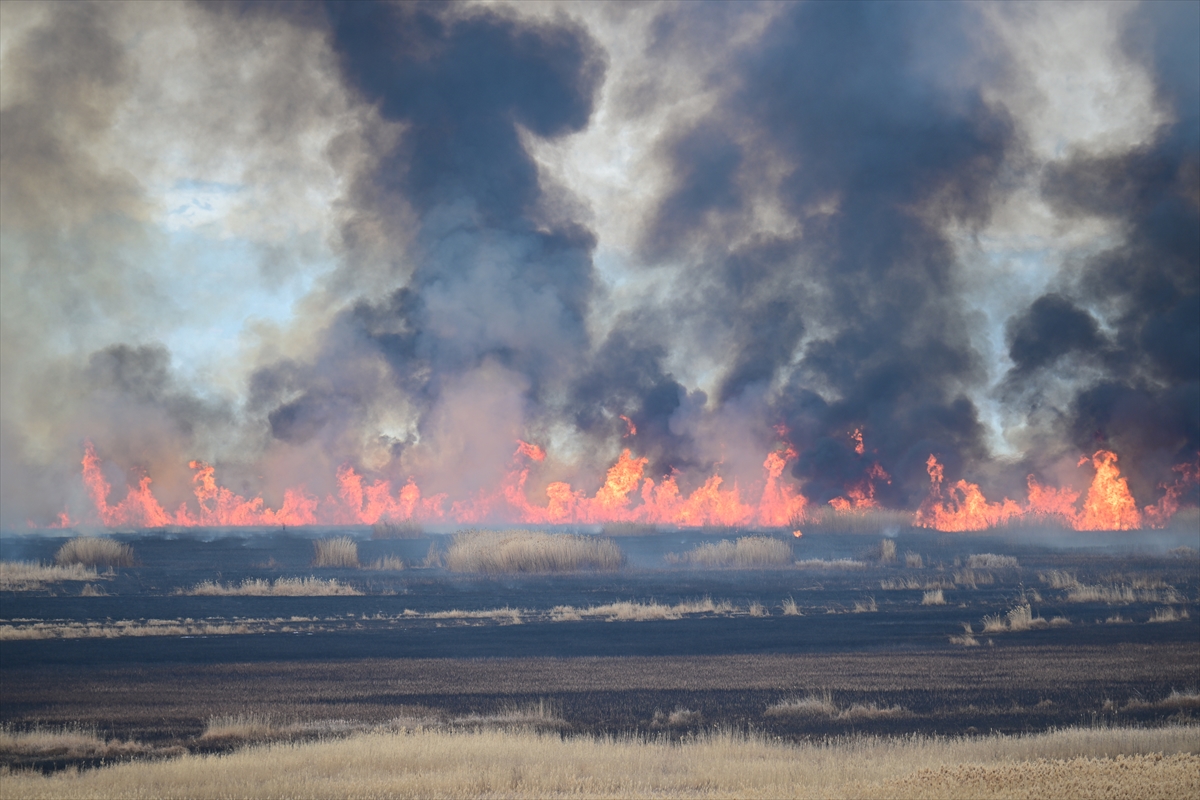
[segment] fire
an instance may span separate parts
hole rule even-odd
[[[633,421],[628,417],[624,415],[618,415],[627,425],[628,431],[623,438],[628,438],[637,435],[637,428]]]
[[[880,507],[875,498],[876,482],[881,480],[890,484],[892,478],[877,461],[866,471],[863,478],[846,489],[846,497],[837,497],[830,500],[829,505],[839,513],[863,512]],[[865,455],[865,444],[861,427],[856,429],[849,435],[854,444],[854,452],[860,456]]]
[[[268,508],[261,496],[247,498],[218,483],[215,466],[191,460],[193,500],[168,513],[153,494],[151,476],[138,473],[119,503],[110,502],[112,492],[92,443],[86,443],[81,464],[83,481],[94,510],[84,519],[74,521],[66,510],[54,525],[100,524],[107,527],[368,525],[380,522],[445,522],[465,524],[493,521],[539,524],[591,524],[617,522],[683,526],[756,526],[789,529],[799,539],[808,504],[799,487],[783,476],[787,466],[798,454],[787,442],[767,454],[762,466],[762,490],[756,502],[744,498],[741,487],[715,472],[688,494],[681,489],[675,472],[656,480],[646,475],[649,459],[624,448],[593,495],[562,481],[548,482],[542,499],[530,499],[530,471],[548,460],[544,448],[518,439],[512,463],[498,487],[451,503],[446,493],[424,496],[414,476],[398,486],[381,479],[370,481],[348,464],[337,469],[334,494],[321,499],[298,486],[287,490],[280,508]],[[915,525],[950,531],[981,530],[1014,521],[1057,520],[1078,530],[1121,530],[1164,526],[1177,511],[1186,492],[1200,480],[1200,462],[1176,466],[1177,477],[1157,503],[1138,510],[1114,452],[1101,449],[1085,461],[1096,471],[1085,496],[1070,488],[1047,487],[1028,476],[1028,500],[1022,505],[1005,497],[1001,502],[989,502],[978,485],[962,480],[947,486],[942,463],[932,454],[926,464],[931,491],[914,516]],[[830,503],[837,511],[856,512],[878,507],[874,482],[891,479],[877,462],[860,482]]]
[[[1095,473],[1082,506],[1078,505],[1080,493],[1068,488],[1043,487],[1032,474],[1027,478],[1028,499],[1024,507],[1007,498],[998,503],[987,502],[977,485],[961,480],[947,491],[943,487],[944,475],[942,466],[932,454],[926,464],[932,485],[929,495],[916,514],[916,525],[949,531],[980,530],[1014,520],[1033,521],[1058,520],[1077,530],[1130,530],[1142,528],[1144,519],[1152,527],[1163,527],[1178,509],[1180,498],[1188,486],[1200,479],[1200,463],[1178,465],[1173,469],[1181,475],[1174,483],[1164,487],[1165,495],[1158,503],[1139,511],[1125,478],[1121,476],[1115,452],[1102,449],[1080,460],[1080,466],[1091,463]]]
[[[862,456],[865,452],[865,448],[862,430],[861,428],[857,428],[850,434],[852,439],[856,442],[854,449],[855,453]]]

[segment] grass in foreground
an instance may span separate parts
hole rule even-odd
[[[612,540],[588,536],[568,534],[551,534],[529,530],[498,531],[466,531],[455,535],[445,555],[445,567],[453,572],[491,574],[535,573],[558,573],[590,570],[607,571],[619,569],[625,564],[625,556]]]
[[[98,578],[95,568],[76,563],[65,566],[55,565],[46,565],[30,562],[1,561],[0,566],[0,591],[33,591],[43,588],[48,584],[66,581],[92,581]]]
[[[24,773],[3,776],[6,798],[149,797],[515,797],[964,797],[1056,796],[1065,798],[1134,796],[1147,798],[1195,796],[1200,792],[1200,733],[1194,726],[1153,729],[1072,729],[1015,737],[881,739],[863,737],[796,745],[728,732],[703,733],[674,743],[662,738],[564,738],[519,726],[507,729],[381,731],[314,743],[261,745],[220,756],[189,755],[165,761],[129,763],[47,777]]]

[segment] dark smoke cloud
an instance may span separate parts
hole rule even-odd
[[[1061,216],[1097,216],[1115,222],[1125,235],[1122,243],[1089,259],[1070,280],[1069,298],[1056,293],[1039,298],[1010,328],[1015,380],[1034,367],[1047,366],[1069,350],[1092,351],[1105,346],[1100,377],[1079,385],[1066,410],[1070,443],[1084,451],[1100,446],[1113,447],[1130,463],[1139,465],[1132,475],[1132,487],[1141,498],[1154,498],[1156,484],[1172,479],[1171,465],[1195,459],[1200,446],[1200,44],[1200,8],[1193,4],[1143,4],[1129,21],[1125,42],[1131,56],[1148,64],[1154,77],[1159,101],[1171,111],[1171,118],[1148,143],[1127,152],[1074,155],[1048,169],[1042,190]],[[1112,336],[1100,336],[1095,318],[1080,306],[1094,309],[1107,323]]]

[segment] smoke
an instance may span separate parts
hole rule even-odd
[[[217,464],[223,484],[276,506],[291,485],[325,497],[340,466],[462,500],[498,486],[521,438],[547,447],[528,492],[562,478],[591,491],[623,447],[649,459],[648,477],[677,473],[684,493],[715,472],[748,488],[762,479],[763,457],[784,438],[798,451],[789,473],[810,500],[824,504],[880,464],[876,498],[886,506],[915,508],[928,489],[928,455],[995,494],[1021,495],[1026,473],[1076,481],[1065,465],[1101,446],[1117,449],[1141,503],[1200,447],[1200,98],[1196,8],[1186,5],[1027,7],[907,3],[536,5],[333,2],[325,4],[11,4],[5,8],[1,132],[3,319],[0,443],[3,525],[46,520],[79,500],[75,474],[83,439],[93,440],[119,488],[129,471],[147,470],[165,507],[188,498],[190,458]],[[1079,92],[1062,76],[1105,74]]]

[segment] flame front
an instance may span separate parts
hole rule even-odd
[[[287,490],[279,509],[268,508],[261,496],[248,499],[219,484],[213,465],[191,460],[194,506],[183,502],[173,514],[166,511],[151,492],[152,477],[140,473],[118,505],[110,504],[111,487],[102,472],[100,460],[90,442],[85,445],[81,475],[95,512],[88,522],[108,527],[348,525],[411,521],[474,524],[490,521],[541,524],[590,524],[618,522],[683,526],[755,526],[792,529],[797,538],[809,506],[799,487],[783,476],[788,463],[798,455],[787,443],[768,453],[762,465],[762,491],[757,503],[745,501],[737,481],[730,485],[716,472],[685,496],[674,473],[657,481],[644,475],[650,461],[626,448],[608,470],[603,484],[590,496],[565,481],[548,482],[543,503],[531,501],[526,488],[532,467],[547,460],[543,448],[518,439],[512,465],[499,487],[470,499],[449,502],[446,493],[425,497],[413,476],[396,489],[387,479],[369,482],[348,464],[336,471],[336,492],[322,500],[298,486]],[[1164,526],[1177,511],[1183,494],[1200,479],[1200,462],[1175,467],[1178,476],[1155,505],[1138,510],[1114,452],[1101,450],[1082,462],[1096,470],[1081,506],[1079,491],[1044,486],[1031,475],[1027,478],[1028,498],[1024,506],[1010,499],[989,502],[977,485],[962,479],[947,487],[942,464],[931,454],[925,466],[931,483],[928,496],[913,516],[914,525],[949,531],[981,530],[1016,521],[1056,521],[1079,530],[1124,530]],[[891,481],[887,472],[875,462],[860,481],[830,503],[837,512],[859,513],[879,507],[875,497],[876,481]],[[64,510],[55,527],[76,525]]]

